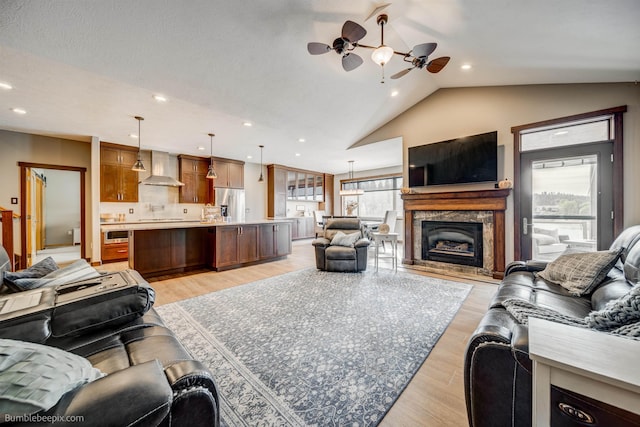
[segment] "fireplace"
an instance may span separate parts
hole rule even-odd
[[[426,260],[478,267],[483,267],[483,224],[474,222],[430,221],[422,221],[422,259]]]

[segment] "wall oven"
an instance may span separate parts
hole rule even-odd
[[[109,231],[104,231],[104,244],[124,243],[128,242],[128,230],[113,230]]]

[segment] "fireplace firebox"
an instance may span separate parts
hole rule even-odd
[[[479,267],[483,267],[483,251],[482,247],[483,237],[482,223],[468,222],[433,221],[422,221],[422,259],[427,260]]]

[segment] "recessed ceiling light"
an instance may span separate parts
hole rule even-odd
[[[201,151],[204,151],[205,149],[205,147],[203,146],[198,146],[197,149]]]
[[[4,82],[0,82],[0,88],[7,90],[11,90],[13,88],[12,85],[9,84]]]
[[[129,134],[128,136],[133,139],[137,139],[139,137],[135,134]]]
[[[299,137],[298,142],[303,143],[306,141],[304,138],[300,138]]]
[[[565,135],[569,133],[569,132],[565,130],[563,131],[558,131],[553,134],[554,136],[558,136]]]
[[[395,97],[400,93],[396,90],[393,90],[391,93],[391,97]]]
[[[254,157],[251,155],[247,155],[246,159],[247,157],[247,159],[251,159]]]
[[[27,111],[21,108],[12,108],[12,111],[17,114],[23,115],[27,113]]]
[[[461,67],[462,70],[470,70],[472,68],[471,64],[463,64]]]
[[[165,96],[158,94],[154,95],[153,96],[153,97],[156,101],[161,102],[167,102],[168,99]]]
[[[252,123],[247,121],[243,122],[243,125],[246,127],[251,127],[252,125]]]
[[[300,157],[301,155],[301,153],[295,153],[296,158],[297,157]]]

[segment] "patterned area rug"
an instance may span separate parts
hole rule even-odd
[[[210,368],[220,389],[223,426],[280,426],[329,425],[374,426],[379,423],[422,364],[472,288],[470,285],[401,272],[332,273],[309,269],[286,274],[156,308],[166,322],[195,357]]]

